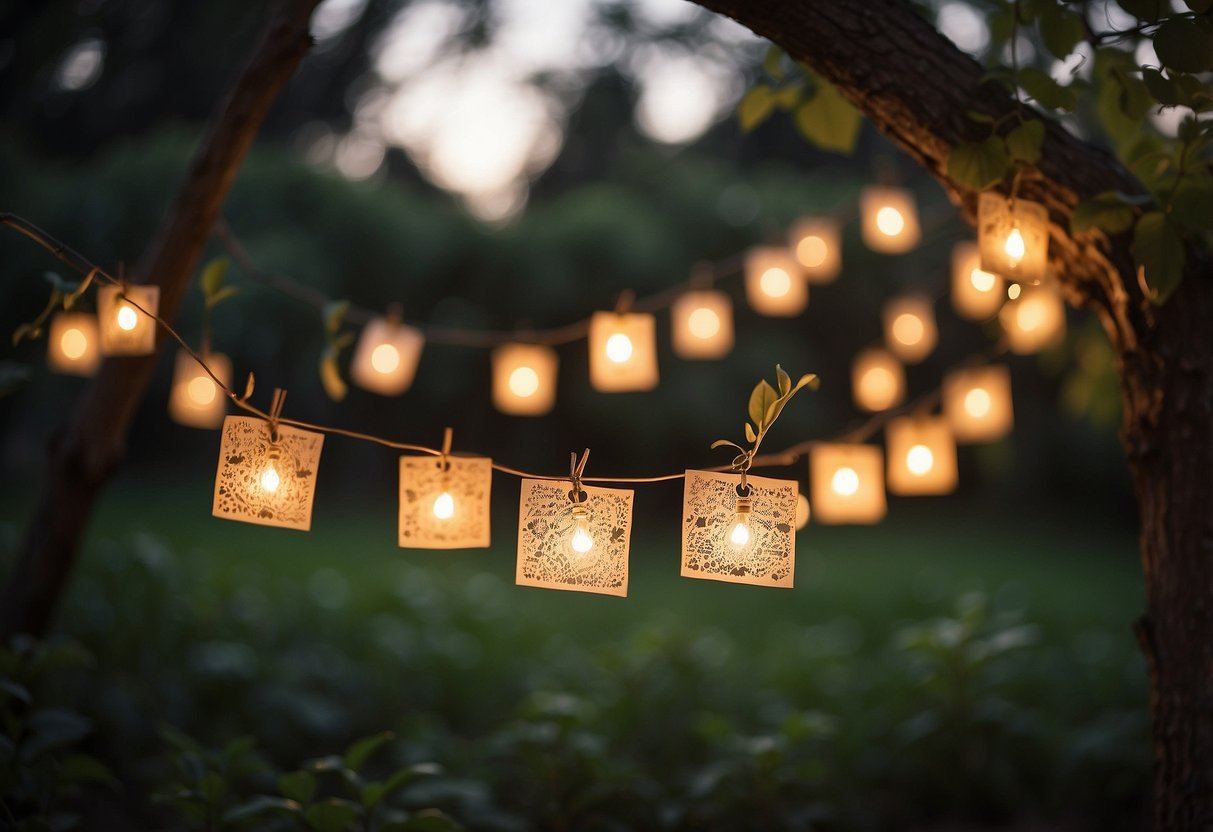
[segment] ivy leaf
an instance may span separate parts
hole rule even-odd
[[[783,87],[778,90],[774,93],[774,100],[777,107],[783,110],[791,110],[800,101],[804,88],[803,84],[798,83]]]
[[[975,190],[983,190],[1000,181],[1007,173],[1010,163],[1005,144],[1000,137],[991,137],[981,142],[963,142],[952,148],[947,161],[947,174],[952,180],[965,187]]]
[[[1019,74],[1019,83],[1029,96],[1042,106],[1050,109],[1073,110],[1077,104],[1077,95],[1071,87],[1061,85],[1048,74],[1036,67],[1024,67]]]
[[[1182,72],[1197,73],[1213,69],[1213,25],[1201,18],[1191,19],[1180,17],[1171,17],[1164,21],[1155,32],[1153,46],[1161,63],[1170,69]]]
[[[795,114],[795,123],[800,132],[809,142],[822,149],[848,155],[854,150],[862,120],[861,114],[841,94],[835,86],[815,76],[816,93],[798,107]]]
[[[209,262],[203,270],[200,281],[204,295],[208,300],[220,291],[230,264],[227,258],[221,257]]]
[[[1012,130],[1006,137],[1006,143],[1012,159],[1018,160],[1031,164],[1038,162],[1041,156],[1041,150],[1045,133],[1045,124],[1039,120],[1031,120],[1023,123]]]
[[[1115,191],[1105,191],[1076,206],[1071,216],[1070,225],[1072,233],[1080,233],[1096,228],[1110,234],[1118,234],[1128,230],[1132,226],[1136,213],[1134,209],[1152,201],[1149,196],[1131,196]]]
[[[1161,211],[1151,211],[1140,217],[1135,228],[1132,250],[1134,258],[1148,288],[1150,300],[1157,305],[1162,305],[1176,289],[1183,275],[1184,253],[1182,240],[1178,232]]]
[[[322,385],[329,398],[334,401],[342,401],[348,393],[348,388],[343,378],[338,364],[339,348],[331,346],[326,348],[322,354],[319,365],[319,369]]]
[[[1057,59],[1064,60],[1085,37],[1085,28],[1082,16],[1050,2],[1041,6],[1038,22],[1041,38],[1047,50]]]
[[[1174,80],[1163,75],[1159,70],[1151,68],[1142,68],[1142,78],[1148,91],[1162,106],[1177,106],[1184,103],[1184,95],[1182,90]]]
[[[762,380],[754,388],[751,394],[748,406],[748,413],[751,421],[756,425],[758,430],[763,430],[766,425],[765,419],[769,407],[778,397],[774,388],[766,381]]]
[[[766,84],[758,84],[749,90],[742,98],[738,106],[738,115],[740,126],[743,132],[750,132],[765,120],[774,110],[776,102],[772,88]]]

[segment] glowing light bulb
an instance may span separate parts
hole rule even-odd
[[[391,343],[382,343],[375,347],[371,354],[371,366],[377,372],[385,375],[393,372],[400,366],[400,355],[398,349]]]
[[[699,307],[690,314],[687,320],[689,332],[695,337],[701,339],[710,339],[720,331],[720,319],[716,312],[706,307]]]
[[[1005,243],[1004,250],[1012,267],[1017,266],[1023,259],[1025,255],[1025,241],[1018,227],[1014,227],[1008,236]]]
[[[996,281],[996,275],[975,267],[970,271],[970,282],[974,289],[980,292],[989,292],[994,288]]]
[[[934,455],[926,445],[920,444],[915,444],[908,451],[906,455],[906,466],[909,471],[916,476],[923,476],[931,470],[934,464]]]
[[[267,463],[266,467],[262,472],[259,479],[260,486],[267,493],[275,493],[278,489],[281,483],[281,478],[272,460]]]
[[[860,483],[858,473],[852,468],[848,466],[842,466],[835,471],[831,479],[831,488],[838,496],[849,497],[857,493]]]
[[[887,205],[880,208],[876,215],[876,225],[879,231],[886,236],[893,237],[900,235],[905,227],[905,220],[900,211],[893,207]]]
[[[216,394],[216,387],[213,381],[208,377],[199,375],[190,380],[187,386],[187,395],[194,404],[200,407],[205,407],[214,401]]]
[[[534,395],[539,389],[539,376],[533,368],[528,366],[521,366],[514,369],[509,376],[508,383],[511,393],[521,398],[528,398]]]
[[[126,304],[122,304],[119,308],[116,314],[116,322],[119,328],[125,331],[131,331],[135,329],[138,323],[138,318],[134,308]]]
[[[452,495],[447,491],[443,491],[436,499],[433,504],[432,510],[435,517],[440,520],[446,520],[451,518],[455,512],[455,504]]]
[[[828,247],[824,239],[816,235],[807,235],[798,242],[796,249],[796,255],[801,264],[808,268],[817,268],[825,262],[829,254]]]
[[[791,290],[791,277],[783,268],[773,267],[764,271],[760,279],[760,286],[764,294],[772,298],[785,297]]]
[[[913,345],[919,343],[925,334],[925,327],[922,320],[916,315],[909,313],[903,313],[894,320],[892,330],[894,337],[904,345]]]
[[[1028,331],[1035,330],[1045,323],[1045,311],[1041,304],[1029,297],[1020,303],[1016,313],[1016,321],[1021,330]]]
[[[726,533],[726,539],[732,551],[734,556],[743,557],[755,544],[755,536],[751,526],[752,500],[748,497],[737,497],[735,515],[734,519]]]
[[[1022,291],[1020,285],[1015,283],[1013,283],[1008,286],[1007,293],[1009,299],[1013,300],[1018,299]]]
[[[626,334],[620,333],[615,333],[610,336],[605,345],[605,351],[608,359],[613,362],[619,364],[625,363],[630,360],[633,354],[633,345],[631,340]]]
[[[989,392],[984,387],[974,387],[965,394],[963,404],[965,411],[972,417],[976,419],[984,418],[991,412],[992,400]]]
[[[60,348],[64,356],[71,360],[76,360],[82,357],[88,348],[88,339],[81,330],[73,327],[66,330],[62,333],[60,340]]]
[[[588,509],[583,504],[576,504],[572,508],[573,528],[569,540],[569,548],[575,557],[575,567],[582,568],[591,565],[592,561],[586,557],[594,547],[594,541],[590,525]]]

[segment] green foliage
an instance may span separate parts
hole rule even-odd
[[[790,376],[777,364],[776,369],[777,389],[763,379],[754,387],[748,401],[747,412],[750,420],[744,424],[745,441],[751,445],[748,449],[729,440],[717,440],[710,445],[714,449],[720,447],[733,447],[740,454],[734,461],[734,467],[748,470],[748,463],[757,453],[763,439],[778,418],[786,405],[797,392],[806,387],[817,389],[821,383],[816,374],[804,374],[793,386]]]
[[[1183,243],[1180,233],[1161,211],[1150,211],[1141,216],[1135,226],[1132,250],[1151,300],[1161,306],[1178,286],[1183,275],[1184,253]]]
[[[792,111],[795,126],[804,138],[819,149],[849,155],[854,149],[862,122],[862,115],[841,94],[836,87],[804,65],[790,61],[777,47],[770,47],[762,65],[766,78],[749,89],[740,100],[737,111],[740,128],[749,133],[779,110]]]
[[[319,372],[323,388],[330,399],[334,401],[342,401],[348,393],[348,387],[341,372],[339,361],[341,352],[353,343],[356,336],[352,331],[343,332],[342,328],[350,308],[350,302],[345,299],[327,304],[322,312],[326,345],[319,358]]]
[[[1129,195],[1116,191],[1106,191],[1076,206],[1072,214],[1070,226],[1073,233],[1083,233],[1095,227],[1109,234],[1117,234],[1126,231],[1134,224],[1139,208],[1152,202],[1152,197],[1140,195]]]
[[[997,136],[992,136],[980,142],[967,142],[958,144],[952,148],[947,161],[948,177],[970,189],[983,190],[996,184],[1004,179],[1011,167],[1011,161],[1004,140]]]
[[[836,87],[815,75],[811,75],[816,93],[796,107],[795,124],[801,134],[812,144],[824,150],[845,154],[849,154],[854,150],[863,118],[858,110],[842,96]]]

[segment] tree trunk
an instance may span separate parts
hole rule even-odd
[[[50,444],[48,473],[18,560],[0,601],[0,638],[19,633],[44,634],[76,560],[81,537],[102,488],[122,460],[130,423],[152,377],[157,355],[107,360]],[[243,72],[217,111],[163,224],[141,259],[137,274],[161,288],[160,315],[173,321],[234,178],[269,109],[311,45],[307,24],[318,0],[285,0],[276,4]]]
[[[1072,136],[1055,122],[1048,121],[1041,162],[1022,177],[1019,194],[1048,206],[1051,222],[1050,267],[1070,302],[1091,307],[1099,316],[1117,353],[1125,411],[1122,436],[1139,503],[1146,610],[1135,626],[1149,667],[1155,755],[1154,824],[1156,831],[1213,829],[1213,336],[1213,266],[1205,250],[1189,247],[1184,282],[1163,308],[1153,308],[1140,291],[1126,233],[1110,238],[1098,231],[1071,236],[1068,219],[1075,204],[1107,189],[1142,194],[1143,188],[1107,153]],[[697,0],[701,5],[731,17],[776,44],[834,84],[873,124],[941,182],[967,219],[974,220],[976,194],[947,179],[946,159],[952,145],[985,137],[967,113],[977,111],[998,117],[1016,106],[1001,88],[980,82],[985,69],[961,52],[903,0],[857,3],[840,0]]]

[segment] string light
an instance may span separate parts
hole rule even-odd
[[[693,360],[717,359],[729,354],[733,345],[733,327],[732,304],[727,294],[717,291],[690,291],[680,296],[671,306],[672,336],[672,346],[675,354],[684,359]]]
[[[69,375],[90,376],[96,372],[101,360],[99,349],[98,323],[95,316],[85,313],[60,312],[51,319],[48,334],[47,359],[49,368],[53,371]]]
[[[424,336],[416,328],[403,324],[395,316],[375,318],[365,325],[359,338],[350,367],[350,379],[361,388],[384,396],[395,396],[407,391],[412,384],[424,345]]]
[[[323,434],[280,425],[273,427],[264,419],[244,416],[227,416],[223,423],[212,514],[217,517],[249,523],[305,530],[310,529],[313,498],[319,460],[324,438]]]
[[[655,317],[646,313],[633,313],[597,312],[591,318],[589,329],[589,359],[591,385],[600,392],[618,392],[650,390],[656,387],[659,378],[655,342]]]
[[[151,354],[155,351],[156,321],[160,291],[158,286],[132,285],[110,285],[99,287],[97,297],[100,353],[107,356],[134,356]]]
[[[800,266],[805,279],[811,283],[829,283],[836,279],[841,269],[840,242],[840,233],[838,221],[827,217],[806,217],[796,222],[789,232],[789,246]]]
[[[890,420],[885,428],[888,458],[888,488],[893,493],[901,495],[937,495],[951,492],[956,487],[957,471],[955,439],[947,422],[941,417],[911,416]]]
[[[437,459],[421,456],[400,456],[399,463],[398,545],[403,548],[442,549],[482,548],[490,546],[490,515],[492,460],[486,457],[449,454],[450,432],[444,439],[444,450]]]
[[[1010,349],[1017,354],[1030,354],[1061,343],[1065,335],[1065,314],[1064,303],[1056,289],[1047,283],[1039,286],[1024,287],[1018,295],[1003,306],[999,318]]]
[[[745,286],[747,302],[756,313],[777,317],[790,317],[800,314],[807,306],[809,294],[807,284],[802,275],[799,266],[786,249],[779,247],[757,247],[748,251],[745,258]]]
[[[880,412],[896,406],[904,400],[906,388],[904,368],[895,356],[883,349],[870,348],[859,352],[852,365],[852,391],[856,405],[861,409],[871,412]]]
[[[953,306],[959,315],[975,320],[985,320],[996,314],[1005,300],[1002,276],[982,269],[979,247],[975,242],[965,241],[955,245],[952,252],[952,265],[951,298]]]
[[[887,510],[884,486],[883,457],[880,447],[855,443],[817,443],[810,453],[809,476],[815,522],[826,524],[870,524],[878,522],[884,517]]]
[[[977,224],[982,269],[1033,285],[1040,283],[1046,277],[1049,237],[1048,209],[1042,204],[1018,198],[1008,199],[998,194],[986,192],[979,195]]]
[[[997,365],[977,368],[955,370],[945,375],[941,399],[943,412],[958,442],[986,442],[998,439],[1010,432],[1013,425],[1010,373],[1007,367]]]
[[[505,344],[494,349],[491,357],[492,371],[492,396],[494,405],[503,413],[524,416],[536,416],[548,413],[555,405],[558,358],[555,351],[545,345]]]
[[[905,189],[870,186],[862,189],[860,195],[860,211],[862,218],[862,236],[866,245],[874,251],[891,254],[904,253],[914,248],[919,243],[920,233],[915,202],[912,194]]]
[[[178,423],[187,426],[208,429],[218,428],[224,420],[227,398],[222,392],[221,385],[226,388],[231,382],[231,364],[227,356],[217,353],[205,354],[206,365],[219,380],[219,385],[213,380],[204,367],[194,360],[190,352],[180,349],[176,355],[168,409],[170,417]]]
[[[882,314],[884,324],[886,344],[897,357],[908,363],[919,363],[933,351],[937,341],[937,332],[932,302],[924,296],[908,295],[890,300],[884,307]]]

